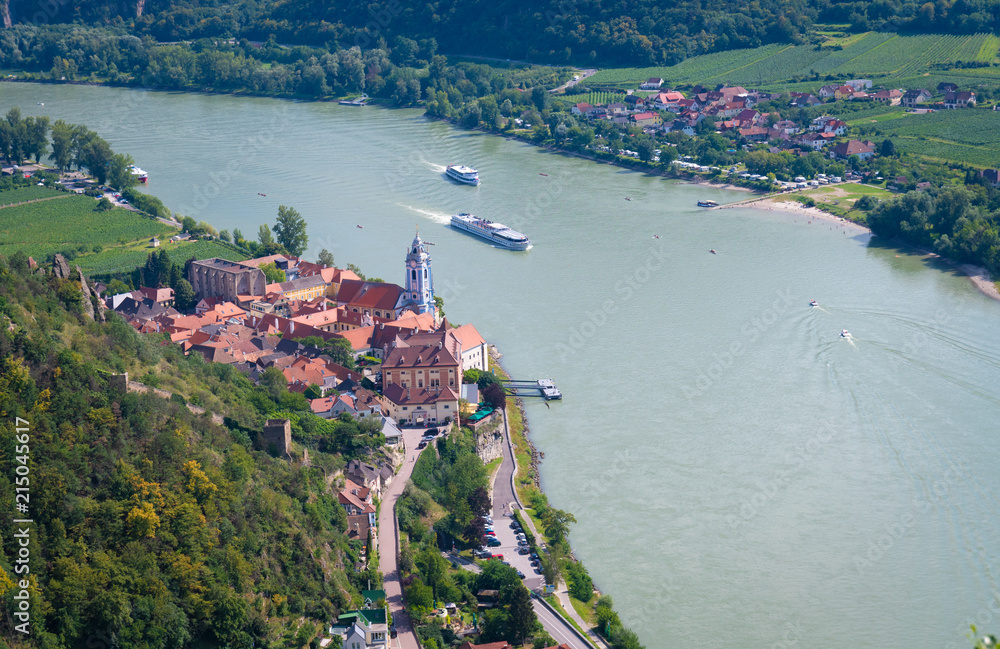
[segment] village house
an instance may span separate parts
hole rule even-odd
[[[893,106],[900,104],[903,96],[903,92],[897,89],[883,89],[869,95],[870,99]]]
[[[976,106],[976,96],[974,92],[968,91],[963,91],[959,92],[949,92],[945,93],[944,102],[944,108],[948,109],[952,109],[972,107]]]
[[[591,104],[583,102],[574,105],[571,109],[571,113],[578,116],[582,115],[586,115],[593,107]]]
[[[1000,170],[996,169],[985,169],[980,172],[981,176],[994,187],[1000,187]]]
[[[650,78],[645,82],[639,85],[639,90],[657,90],[663,85],[664,81],[662,78]]]
[[[850,87],[856,91],[863,91],[872,88],[872,81],[867,79],[857,79],[844,82],[846,83],[844,84]]]
[[[784,132],[789,135],[796,133],[799,129],[798,125],[795,121],[784,119],[786,120],[779,120],[773,124],[773,128]]]
[[[958,92],[958,86],[956,83],[948,82],[940,82],[937,86],[937,93]]]
[[[822,101],[814,95],[805,93],[802,94],[792,93],[798,96],[793,96],[790,104],[792,107],[803,108],[813,107],[822,104]]]
[[[277,294],[289,300],[309,300],[326,294],[327,290],[327,284],[322,275],[312,275],[314,276],[299,278],[284,282],[269,284],[264,288],[268,294],[273,293]]]
[[[846,159],[853,155],[857,155],[862,160],[866,160],[870,158],[874,155],[874,147],[871,143],[854,140],[840,143],[833,147],[830,155],[842,159]]]
[[[839,86],[831,84],[832,85],[825,85],[821,87],[817,94],[821,99],[827,99],[835,96]]]
[[[752,142],[762,142],[767,141],[768,131],[767,129],[757,126],[753,126],[748,128],[741,128],[738,130],[740,137]]]
[[[132,293],[133,298],[140,301],[147,299],[163,307],[168,308],[174,307],[175,303],[175,294],[173,288],[161,288],[141,287]]]
[[[901,104],[905,107],[912,108],[929,100],[933,96],[927,89],[909,89],[904,94],[901,100]]]
[[[607,104],[607,112],[609,116],[621,116],[627,114],[629,108],[625,103],[617,102]]]
[[[346,649],[388,649],[388,626],[385,608],[372,608],[345,612],[338,617],[336,624],[332,624],[328,630],[328,635],[339,638],[341,648]]]
[[[675,112],[679,109],[679,103],[685,99],[682,93],[674,91],[657,93],[652,103],[653,107],[659,110],[669,110]]]
[[[641,127],[652,126],[657,126],[662,124],[662,119],[657,113],[651,112],[644,112],[640,113],[636,113],[631,116],[632,122],[636,125]]]
[[[384,396],[390,401],[391,417],[401,424],[424,425],[435,425],[457,418],[459,395],[452,387],[434,388],[405,388],[395,382],[384,387]]]

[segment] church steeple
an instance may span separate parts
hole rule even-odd
[[[422,241],[418,230],[406,257],[406,277],[405,288],[407,301],[417,313],[435,313],[435,308],[431,267],[431,259],[427,251],[427,244]]]

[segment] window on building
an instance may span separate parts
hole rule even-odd
[[[411,270],[411,280],[415,281],[417,278],[416,270]]]

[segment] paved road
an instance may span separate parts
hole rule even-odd
[[[582,640],[562,618],[554,614],[536,599],[532,599],[532,604],[536,614],[542,625],[555,641],[559,645],[565,644],[572,649],[593,649],[593,647]]]
[[[514,492],[513,479],[516,469],[510,441],[510,434],[505,412],[504,417],[504,428],[503,461],[496,474],[493,486],[493,516],[495,532],[501,543],[500,547],[490,548],[494,553],[503,555],[505,560],[526,575],[524,585],[531,590],[544,587],[544,578],[530,565],[530,556],[518,554],[516,537],[511,525],[511,510],[520,508]],[[578,638],[569,622],[554,614],[537,601],[533,599],[533,605],[544,628],[559,644],[566,644],[573,649],[592,649],[592,647]],[[537,539],[541,538],[526,515],[522,517],[531,528]]]
[[[403,606],[402,591],[397,563],[398,533],[395,523],[394,512],[395,504],[409,480],[415,462],[410,458],[415,457],[416,447],[422,437],[427,431],[423,429],[403,429],[403,438],[405,458],[402,466],[391,484],[383,494],[378,522],[378,538],[380,569],[383,575],[383,587],[398,635],[396,639],[390,639],[390,649],[420,649],[410,620]]]

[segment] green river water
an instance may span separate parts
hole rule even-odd
[[[949,267],[827,222],[747,209],[704,211],[694,205],[701,198],[734,203],[746,194],[664,180],[429,121],[416,110],[360,109],[329,104],[83,87],[2,83],[0,112],[11,106],[90,126],[150,173],[149,190],[176,211],[252,237],[261,223],[273,223],[279,203],[296,207],[309,222],[309,259],[327,247],[340,264],[357,263],[367,274],[402,283],[403,257],[416,227],[431,242],[436,289],[452,322],[471,321],[502,351],[506,368],[517,378],[551,377],[566,396],[562,403],[527,403],[532,439],[543,454],[542,483],[553,504],[576,515],[570,541],[597,583],[648,647],[816,648],[966,647],[969,620],[987,632],[1000,632],[998,493],[1000,489],[1000,308]],[[450,214],[466,210],[528,233],[535,245],[524,254],[499,250],[445,225]],[[441,174],[448,163],[476,165],[484,181],[479,189],[450,183]]]

